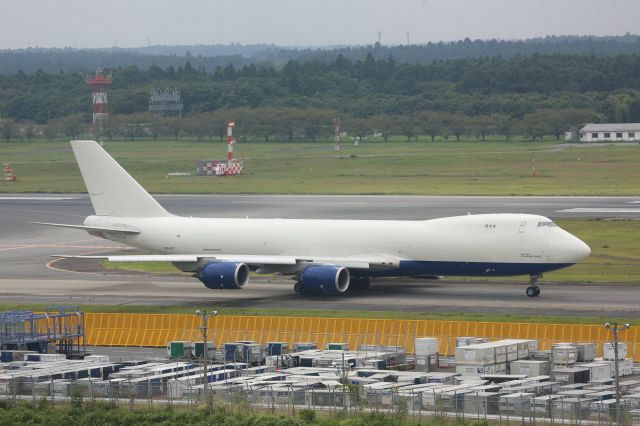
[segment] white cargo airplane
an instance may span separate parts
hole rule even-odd
[[[241,289],[248,283],[251,270],[261,273],[279,273],[293,276],[296,280],[293,290],[305,294],[341,294],[352,288],[367,288],[371,277],[498,276],[529,275],[531,280],[526,295],[534,298],[541,293],[536,281],[546,272],[576,264],[590,255],[590,248],[584,242],[562,229],[547,217],[525,214],[487,214],[452,217],[421,221],[200,218],[176,216],[168,212],[95,141],[71,141],[72,147],[96,214],[85,218],[84,225],[46,224],[84,230],[93,235],[150,251],[158,254],[140,255],[75,256],[85,258],[102,258],[117,262],[168,261],[184,271],[192,271],[209,289]]]

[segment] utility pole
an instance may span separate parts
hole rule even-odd
[[[617,424],[620,424],[620,398],[619,375],[618,346],[619,338],[619,332],[629,329],[630,324],[626,323],[619,325],[615,322],[612,324],[608,322],[604,324],[605,329],[612,331],[613,335],[614,342],[614,358],[615,378],[616,400],[616,414]]]
[[[202,324],[200,328],[203,335],[203,344],[204,342],[203,353],[204,363],[203,378],[204,388],[203,393],[203,397],[207,406],[209,406],[211,402],[209,397],[208,374],[208,341],[207,337],[208,325],[208,318],[214,316],[214,317],[218,315],[218,311],[212,311],[209,314],[205,308],[203,311],[198,310],[194,313],[202,318]]]

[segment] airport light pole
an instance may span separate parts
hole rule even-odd
[[[619,375],[618,346],[619,338],[619,332],[629,329],[630,324],[626,323],[620,325],[614,322],[613,324],[607,322],[604,325],[605,328],[613,333],[614,347],[613,346],[614,352],[615,386],[616,392],[616,409],[617,417],[619,420],[620,404],[620,398]]]
[[[203,341],[204,345],[203,350],[204,365],[203,374],[203,380],[204,384],[203,397],[208,407],[210,404],[209,392],[208,379],[208,341],[207,337],[208,323],[208,318],[213,316],[214,317],[218,315],[218,311],[212,311],[209,314],[205,308],[203,311],[198,310],[194,313],[202,318],[202,324],[200,328],[203,335]]]

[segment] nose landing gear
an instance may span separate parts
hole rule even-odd
[[[530,274],[530,285],[526,290],[526,295],[529,297],[536,297],[540,295],[540,289],[537,285],[537,283],[538,279],[543,277],[544,276],[540,273],[536,274]]]

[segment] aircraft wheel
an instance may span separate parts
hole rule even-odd
[[[302,285],[298,280],[294,285],[294,291],[297,293],[302,293]]]
[[[526,295],[529,297],[535,297],[539,296],[540,292],[540,290],[538,287],[534,286],[528,286],[526,290]]]

